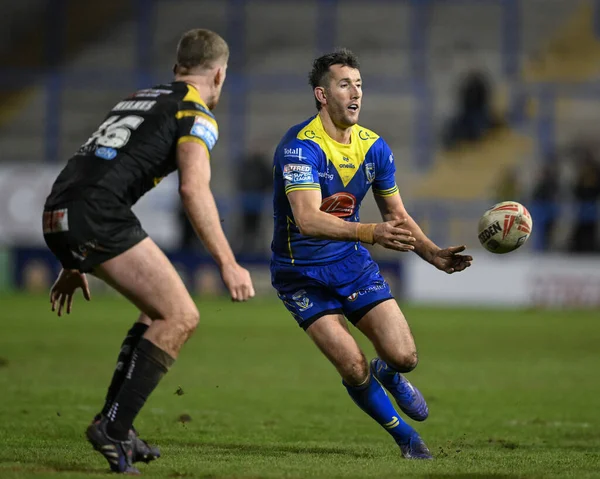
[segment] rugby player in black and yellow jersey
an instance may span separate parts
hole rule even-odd
[[[198,324],[200,314],[175,268],[142,228],[131,207],[164,177],[174,171],[178,171],[180,196],[194,229],[220,268],[222,278],[234,301],[244,301],[255,295],[249,272],[238,265],[223,231],[210,186],[210,153],[218,139],[218,126],[212,111],[218,102],[225,77],[229,52],[227,44],[218,34],[207,30],[197,29],[184,33],[179,42],[173,82],[138,91],[116,104],[96,130],[69,161],[56,180],[46,201],[43,216],[43,230],[46,243],[63,267],[50,293],[52,311],[70,312],[75,289],[82,288],[85,299],[91,299],[85,273],[90,273],[103,280],[132,302],[141,312],[139,319],[129,331],[121,347],[116,368],[102,410],[87,429],[87,439],[107,459],[112,470],[121,473],[137,473],[133,463],[158,458],[159,451],[138,438],[133,421]]]

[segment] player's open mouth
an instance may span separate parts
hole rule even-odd
[[[358,104],[350,104],[352,105],[348,106],[348,109],[354,112],[358,111],[359,107]]]

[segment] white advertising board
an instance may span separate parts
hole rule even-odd
[[[414,255],[405,261],[405,299],[415,303],[436,305],[510,307],[600,308],[600,256],[529,254],[525,252],[515,252],[510,254],[494,256],[486,253],[477,255],[471,268],[463,272],[450,275],[441,272]]]
[[[5,164],[0,166],[0,245],[45,246],[42,234],[42,211],[45,200],[50,192],[51,186],[62,167],[41,164],[31,165]],[[175,213],[179,200],[177,192],[177,176],[173,174],[166,178],[155,188],[146,194],[133,208],[147,233],[164,248],[178,244],[180,234]]]

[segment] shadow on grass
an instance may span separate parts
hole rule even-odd
[[[369,458],[376,457],[370,452],[360,452],[353,448],[335,447],[303,446],[264,444],[239,444],[217,443],[199,443],[180,442],[172,444],[200,449],[206,453],[213,454],[217,452],[223,454],[240,454],[262,456],[280,456],[289,454],[310,455],[342,455],[357,458]]]
[[[20,461],[21,464],[2,464],[0,461],[0,477],[2,477],[2,471],[9,471],[15,473],[41,474],[64,473],[70,472],[75,473],[101,475],[105,475],[110,472],[108,469],[104,470],[97,468],[72,464],[67,464],[61,463],[56,460],[45,461],[41,460],[31,461]]]

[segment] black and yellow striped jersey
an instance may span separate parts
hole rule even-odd
[[[209,154],[218,140],[218,127],[215,118],[195,88],[187,83],[178,81],[137,91],[114,106],[99,127],[79,149],[60,173],[46,202],[46,207],[52,207],[82,198],[116,199],[120,202],[130,206],[166,176],[176,170],[176,146],[184,142],[195,142],[205,146]]]

